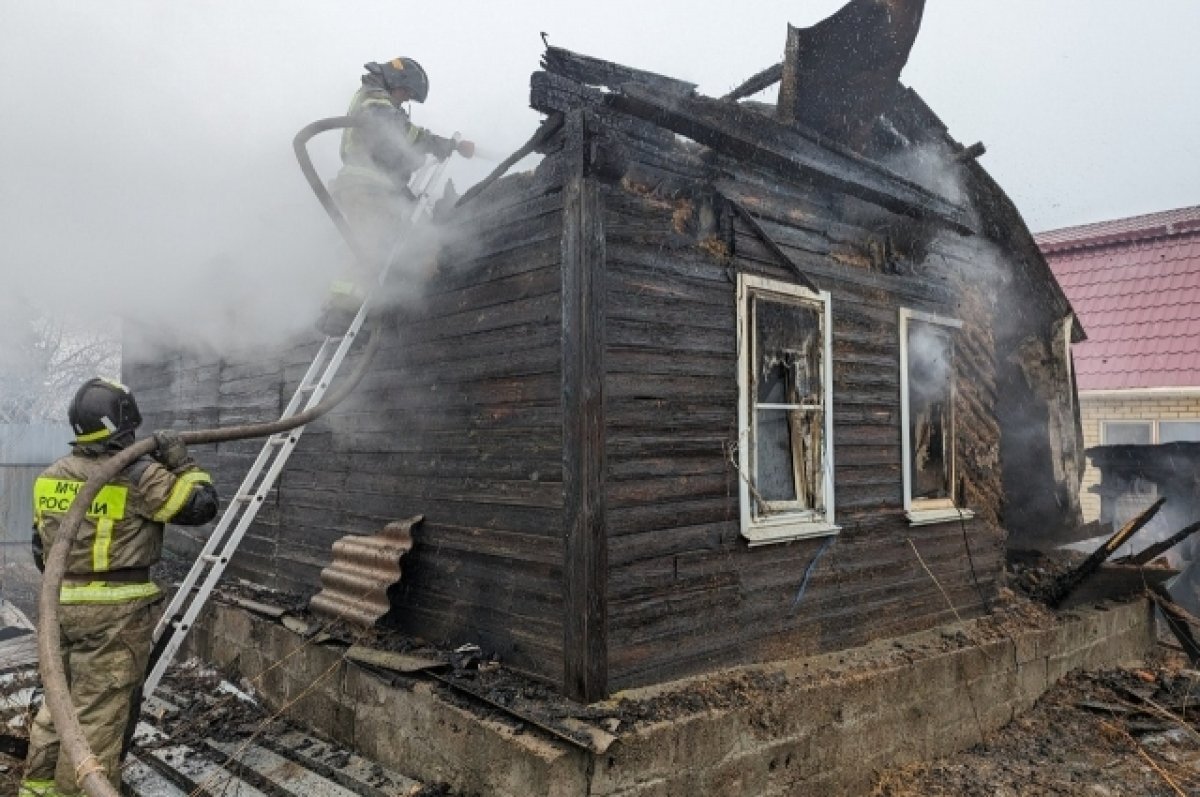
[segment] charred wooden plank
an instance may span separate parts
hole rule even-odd
[[[901,214],[915,218],[934,218],[963,234],[974,233],[973,225],[966,211],[920,186],[813,133],[808,133],[731,104],[703,97],[674,97],[636,85],[628,85],[619,92],[606,95],[603,100],[613,107],[691,138],[718,151],[767,165],[784,178],[807,182],[817,182]]]
[[[1127,561],[1132,564],[1141,565],[1147,564],[1196,532],[1200,530],[1200,521],[1188,525],[1168,538],[1152,545],[1132,556],[1114,560],[1118,562]]]
[[[1173,602],[1169,594],[1161,584],[1151,588],[1150,595],[1152,600],[1160,610],[1166,620],[1168,627],[1179,641],[1190,661],[1193,666],[1200,664],[1200,641],[1196,639],[1196,634],[1200,629],[1200,621]]]
[[[723,100],[734,101],[757,93],[780,81],[783,75],[784,64],[779,62],[757,73],[722,97]]]
[[[696,89],[696,84],[574,52],[560,47],[548,46],[542,58],[542,67],[551,72],[585,84],[603,86],[614,90],[631,83],[648,86],[668,94],[683,96],[690,94]]]
[[[762,243],[778,258],[780,262],[791,270],[802,286],[816,293],[820,290],[797,264],[791,259],[763,228],[752,214],[738,202],[726,197],[725,200]]]
[[[607,691],[607,550],[604,475],[605,470],[604,345],[604,286],[605,237],[601,197],[595,178],[587,176],[588,117],[578,110],[566,117],[566,154],[574,163],[564,188],[562,265],[562,383],[564,568],[563,572],[564,690],[570,697],[589,703],[605,696]]]
[[[1118,600],[1139,594],[1178,575],[1178,570],[1157,567],[1151,568],[1128,564],[1106,563],[1061,603],[1061,607],[1066,608],[1087,605],[1107,600]]]
[[[949,288],[933,283],[923,283],[899,277],[840,266],[828,258],[820,258],[814,255],[803,257],[794,249],[793,256],[801,263],[805,272],[820,285],[835,280],[850,288],[857,287],[887,291],[896,297],[924,303],[928,306],[945,308],[953,305],[956,296]],[[735,242],[735,256],[740,259],[776,262],[774,256],[766,252],[757,238],[747,230],[747,238],[738,237]],[[835,302],[846,297],[835,295]]]
[[[541,146],[560,130],[563,124],[563,118],[561,114],[552,114],[546,118],[528,141],[521,147],[502,161],[492,172],[469,189],[457,200],[456,207],[461,207],[485,190],[502,176],[517,162]]]
[[[630,144],[640,142],[646,146],[638,147],[648,155],[656,151],[667,153],[675,148],[674,136],[668,131],[647,121],[608,108],[603,103],[604,92],[562,76],[546,72],[536,72],[531,75],[530,105],[535,109],[547,113],[568,113],[579,110],[587,110],[595,115],[606,136],[622,136],[631,138]],[[670,158],[661,158],[659,162],[664,168],[673,166]],[[563,162],[564,181],[569,171],[569,164]]]

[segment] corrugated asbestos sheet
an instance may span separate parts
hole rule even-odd
[[[370,628],[389,611],[388,588],[401,579],[400,559],[413,547],[411,529],[423,519],[420,515],[403,521],[389,523],[379,534],[373,536],[351,535],[333,543],[333,562],[320,573],[322,591],[312,598],[310,607],[315,613]]]

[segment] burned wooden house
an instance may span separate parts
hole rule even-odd
[[[918,27],[922,3],[856,2],[812,29],[789,29],[785,59],[724,98],[705,97],[687,82],[549,47],[531,81],[531,105],[547,116],[533,142],[544,157],[533,172],[501,177],[466,198],[440,222],[452,234],[418,303],[388,312],[388,341],[360,390],[328,419],[311,426],[233,565],[237,576],[311,595],[336,538],[371,533],[396,519],[422,514],[386,622],[437,644],[477,643],[504,662],[583,699],[720,666],[839,649],[985,611],[1001,583],[1005,537],[1078,522],[1079,448],[1068,347],[1079,332],[1067,304],[1012,203],[914,92],[897,81]],[[126,368],[153,425],[208,425],[276,416],[299,379],[316,345],[308,341],[285,350],[213,361],[187,354]],[[254,444],[231,444],[206,458],[228,494],[250,461]],[[781,80],[777,106],[742,99]]]

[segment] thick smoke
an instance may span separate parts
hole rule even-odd
[[[966,196],[962,181],[961,169],[952,162],[949,148],[941,143],[930,143],[922,145],[898,150],[881,161],[885,166],[956,205],[963,204]]]
[[[99,136],[86,153],[68,148],[51,172],[34,177],[35,164],[15,163],[16,181],[27,188],[23,203],[5,207],[15,231],[8,238],[5,258],[6,288],[0,326],[7,356],[0,364],[9,374],[30,369],[11,343],[27,339],[31,323],[62,317],[84,332],[119,340],[123,333],[139,341],[139,356],[154,357],[174,350],[213,356],[281,343],[311,330],[331,280],[346,273],[353,257],[301,176],[289,146],[294,129],[280,125],[269,135],[245,139],[242,152],[193,132],[173,154],[126,152],[126,143],[113,136]],[[327,133],[312,146],[321,172],[327,180],[338,172],[337,133]]]

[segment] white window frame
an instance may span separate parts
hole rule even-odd
[[[753,275],[739,274],[737,284],[738,391],[739,397],[738,458],[741,535],[753,546],[836,534],[841,529],[835,523],[833,420],[833,380],[830,294],[826,291],[815,292],[794,284]],[[783,511],[764,518],[754,512],[755,501],[750,491],[750,482],[755,471],[752,457],[755,401],[751,394],[752,342],[753,335],[750,300],[754,294],[785,301],[799,300],[818,305],[822,316],[822,381],[824,416],[822,447],[824,511],[809,510]]]
[[[962,320],[919,311],[909,308],[901,308],[899,312],[900,386],[902,449],[903,507],[910,525],[924,525],[969,519],[975,516],[973,511],[956,505],[953,499],[940,499],[936,501],[914,501],[912,495],[912,476],[909,392],[908,329],[911,320],[948,327],[957,330],[962,328]],[[952,375],[950,409],[951,458],[949,479],[952,494],[958,465],[957,398],[956,375]]]
[[[1100,420],[1101,445],[1119,445],[1107,442],[1109,425],[1144,425],[1149,427],[1150,433],[1150,441],[1145,445],[1152,445],[1157,444],[1159,440],[1158,423],[1153,419],[1115,419],[1111,420]]]
[[[1154,423],[1153,438],[1157,444],[1162,444],[1162,434],[1164,425],[1175,424],[1195,424],[1200,423],[1200,418],[1161,418]],[[1198,442],[1196,441],[1171,441],[1174,442]]]

